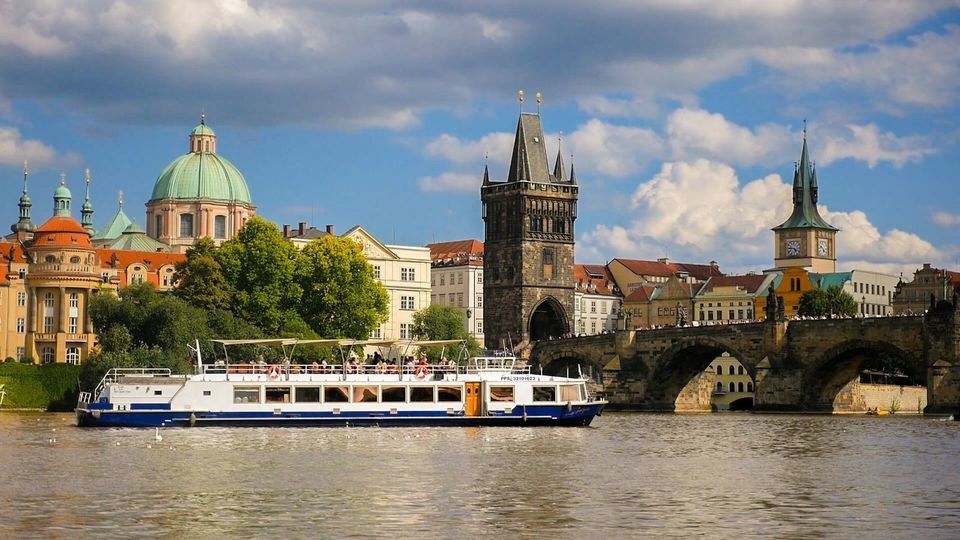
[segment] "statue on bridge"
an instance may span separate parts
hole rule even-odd
[[[685,310],[680,302],[678,302],[676,308],[676,325],[679,327],[685,327],[687,323],[686,315]]]

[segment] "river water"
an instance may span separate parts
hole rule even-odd
[[[592,538],[657,537],[915,537],[960,537],[960,422],[914,417],[846,417],[733,414],[690,415],[606,413],[589,428],[176,428],[161,431],[163,442],[156,442],[153,429],[77,429],[71,414],[0,414],[0,536],[114,537],[119,536],[208,537],[234,536],[451,538],[468,536]]]

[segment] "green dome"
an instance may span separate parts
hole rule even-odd
[[[192,130],[191,135],[206,135],[215,136],[215,132],[203,122],[198,125]]]
[[[205,153],[190,153],[177,158],[166,167],[156,181],[150,201],[165,199],[203,199],[252,204],[250,193],[244,177],[232,163],[217,154]],[[197,129],[207,129],[212,135],[212,130],[201,124]]]
[[[60,184],[56,189],[54,195],[55,198],[65,198],[69,199],[72,198],[72,194],[65,184]]]

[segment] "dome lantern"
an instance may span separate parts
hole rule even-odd
[[[54,204],[55,202],[54,213],[55,216],[63,216],[67,217],[71,216],[71,206],[72,194],[65,184],[65,173],[61,173],[60,178],[60,184],[55,191],[54,196]]]
[[[189,144],[188,153],[216,153],[216,136],[214,131],[205,124],[205,113],[201,112],[201,117],[200,124],[193,129],[189,137]]]

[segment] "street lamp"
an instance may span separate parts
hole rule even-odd
[[[865,317],[866,313],[865,306],[865,295],[862,296],[861,312],[861,316],[864,317]]]

